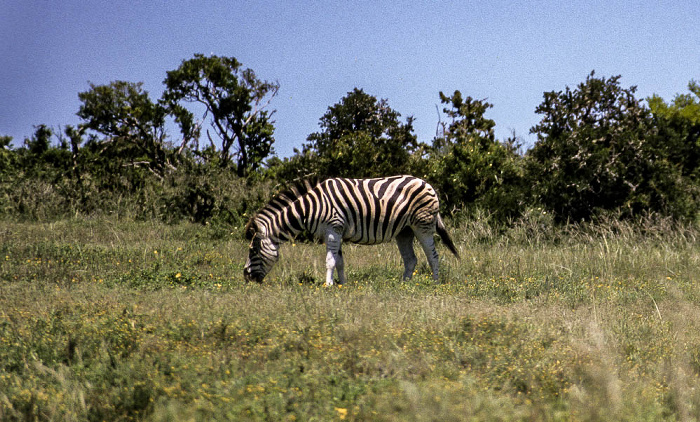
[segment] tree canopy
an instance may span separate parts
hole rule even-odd
[[[355,88],[337,103],[329,108],[319,121],[320,131],[310,134],[301,151],[296,150],[297,156],[290,165],[300,175],[313,173],[320,177],[372,177],[401,174],[410,172],[411,157],[418,145],[417,139],[413,131],[412,118],[408,117],[405,123],[400,121],[400,114],[389,106],[387,100],[377,98],[366,93],[361,89]]]
[[[269,109],[280,85],[259,79],[252,69],[246,69],[235,58],[196,54],[165,75],[162,98],[152,99],[141,82],[115,81],[102,85],[90,83],[87,91],[79,93],[81,125],[53,128],[38,124],[33,134],[17,147],[8,136],[0,136],[0,215],[21,215],[36,218],[65,214],[112,213],[140,218],[187,219],[200,222],[218,221],[225,225],[241,225],[267,197],[271,187],[301,177],[376,177],[408,173],[427,179],[439,192],[444,215],[486,218],[505,223],[535,215],[535,211],[550,214],[559,222],[589,220],[607,212],[625,218],[651,213],[696,222],[700,200],[700,84],[691,80],[687,93],[679,94],[668,102],[656,95],[644,100],[636,97],[636,87],[623,87],[620,76],[599,77],[593,72],[575,87],[546,92],[535,110],[542,118],[531,130],[538,140],[523,154],[516,135],[498,140],[495,121],[487,117],[492,104],[455,91],[438,95],[442,109],[435,138],[420,141],[414,132],[412,116],[404,118],[384,100],[355,87],[319,117],[319,130],[309,134],[299,150],[282,159],[274,155],[274,110]],[[180,134],[168,133],[173,121]]]
[[[221,145],[220,166],[227,167],[234,158],[238,177],[244,177],[259,168],[265,158],[273,153],[274,133],[274,126],[271,120],[272,112],[265,109],[278,91],[280,84],[259,80],[252,69],[246,69],[233,57],[204,56],[197,53],[194,58],[183,61],[179,68],[168,72],[164,82],[167,88],[163,98],[165,104],[169,106],[182,128],[183,136],[188,137],[195,127],[193,113],[180,103],[197,103],[205,107],[204,119],[210,119],[212,129]],[[207,135],[212,146],[216,144],[208,130]]]
[[[134,83],[123,81],[115,81],[105,85],[90,84],[91,89],[78,95],[82,103],[77,114],[84,122],[84,126],[100,133],[106,137],[103,142],[109,145],[112,155],[128,161],[133,165],[146,165],[162,176],[165,170],[170,164],[167,159],[164,143],[166,139],[165,124],[167,110],[158,103],[152,102],[147,91],[143,90],[142,83]]]
[[[464,211],[472,210],[476,207],[487,207],[501,219],[518,212],[519,200],[515,190],[518,185],[519,173],[517,163],[516,147],[511,143],[503,143],[496,140],[494,132],[495,122],[485,117],[485,112],[493,106],[485,100],[476,100],[469,96],[463,97],[460,91],[455,91],[450,97],[440,92],[441,103],[446,106],[442,111],[452,120],[448,123],[442,123],[442,133],[435,137],[429,153],[427,178],[442,190],[445,212]]]
[[[578,220],[591,218],[598,210],[618,210],[627,215],[635,215],[643,212],[656,211],[679,216],[689,216],[695,212],[681,197],[690,193],[669,158],[671,151],[659,138],[661,128],[654,124],[651,113],[635,95],[636,87],[625,88],[620,85],[620,76],[597,78],[593,72],[573,90],[568,87],[563,91],[545,92],[543,102],[535,110],[543,116],[541,122],[530,130],[538,135],[538,140],[527,156],[528,179],[533,183],[533,192],[537,200],[553,211],[560,220]]]

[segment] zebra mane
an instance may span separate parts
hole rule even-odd
[[[321,179],[315,176],[296,179],[288,183],[281,186],[278,193],[272,197],[264,207],[254,214],[245,227],[246,236],[248,236],[251,231],[253,223],[256,217],[262,213],[273,213],[287,206],[299,197],[304,195],[321,182]]]
[[[259,213],[265,210],[274,210],[281,206],[282,207],[286,206],[298,198],[304,195],[316,186],[321,180],[317,177],[312,177],[308,178],[302,178],[296,179],[286,184],[281,186],[278,193],[273,197],[264,208],[257,213]]]

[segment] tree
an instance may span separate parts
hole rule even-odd
[[[405,124],[399,121],[400,114],[389,107],[387,100],[379,100],[360,89],[355,88],[336,104],[330,107],[320,120],[321,131],[309,135],[302,151],[296,150],[298,156],[291,162],[308,172],[312,172],[321,177],[369,177],[395,175],[410,172],[412,153],[416,150],[417,141],[412,124],[413,118],[409,117]]]
[[[691,94],[678,94],[669,105],[661,97],[654,95],[648,99],[649,106],[654,119],[655,126],[659,129],[659,147],[666,149],[670,162],[679,167],[684,177],[690,177],[694,183],[700,182],[700,84],[693,80],[687,85]]]
[[[485,208],[490,214],[501,220],[518,215],[520,208],[520,200],[517,188],[521,178],[517,150],[514,140],[504,144],[496,140],[494,132],[495,122],[485,117],[485,112],[493,105],[483,100],[476,100],[469,96],[464,98],[459,90],[450,97],[440,92],[440,100],[446,107],[442,111],[452,120],[448,123],[441,123],[442,134],[436,137],[429,152],[427,178],[438,187],[444,199],[443,203],[447,212],[470,209],[477,207]]]
[[[559,221],[589,219],[600,210],[619,210],[623,215],[632,216],[648,211],[656,211],[683,217],[692,211],[674,200],[687,194],[686,188],[672,163],[668,163],[666,151],[658,145],[658,132],[647,109],[634,96],[637,87],[624,88],[619,84],[620,75],[609,78],[596,78],[593,71],[574,91],[568,87],[563,91],[545,93],[543,102],[537,107],[536,112],[543,115],[541,122],[530,130],[538,135],[538,140],[527,155],[528,178],[533,184],[533,192],[541,203],[553,212]]]
[[[11,148],[12,138],[11,136],[0,136],[0,175],[4,175],[6,175],[14,171],[13,166],[15,155]],[[6,176],[2,177],[6,180]]]
[[[53,131],[45,125],[39,125],[35,127],[35,135],[31,138],[25,139],[24,142],[30,156],[35,157],[40,157],[49,150],[51,144],[50,140],[53,135]]]
[[[66,170],[70,167],[68,157],[67,146],[61,142],[56,148],[52,146],[51,138],[55,135],[54,130],[43,124],[35,126],[33,137],[24,139],[24,147],[15,151],[19,160],[17,163],[26,176],[54,181],[63,178]]]
[[[235,157],[237,175],[243,177],[258,169],[264,159],[273,153],[274,129],[271,119],[272,113],[264,109],[278,92],[279,84],[260,80],[251,69],[243,69],[241,64],[233,57],[204,56],[196,53],[194,58],[184,61],[178,69],[167,72],[167,77],[164,82],[167,88],[163,97],[164,101],[181,125],[184,134],[191,133],[194,127],[194,115],[181,104],[181,102],[202,104],[205,108],[204,119],[211,118],[211,127],[221,142],[220,159],[220,166],[226,168]],[[215,144],[207,130],[211,144]]]
[[[150,100],[148,93],[142,89],[142,83],[134,83],[123,81],[114,81],[107,85],[98,85],[90,84],[91,90],[78,94],[82,104],[77,114],[85,122],[84,126],[106,136],[103,142],[111,158],[121,161],[124,165],[139,166],[144,165],[161,177],[167,168],[173,168],[164,145],[166,137],[165,122],[167,111],[163,106]]]

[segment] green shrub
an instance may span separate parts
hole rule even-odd
[[[485,110],[493,106],[486,101],[475,100],[470,97],[463,98],[458,90],[450,98],[440,92],[442,103],[449,105],[444,111],[452,120],[449,125],[445,125],[443,135],[434,140],[432,148],[427,148],[428,160],[421,166],[425,176],[439,191],[444,212],[449,215],[475,215],[481,211],[486,210],[492,220],[502,223],[517,217],[523,209],[521,158],[518,154],[514,140],[504,143],[496,141],[493,129],[496,122],[484,117]]]
[[[672,159],[673,147],[659,137],[659,127],[655,125],[650,113],[634,95],[637,87],[623,88],[619,83],[620,76],[609,78],[596,78],[592,72],[585,81],[572,90],[568,87],[563,91],[545,93],[543,103],[535,110],[544,117],[530,132],[538,134],[538,140],[526,156],[526,179],[532,183],[535,202],[553,212],[559,222],[589,220],[601,211],[619,210],[621,217],[637,216],[647,212],[657,212],[679,218],[693,218],[697,211],[698,187],[684,176]]]

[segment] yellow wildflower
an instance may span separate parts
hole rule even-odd
[[[338,413],[339,418],[342,420],[343,420],[346,418],[348,411],[346,408],[340,408],[336,407],[335,409]]]

